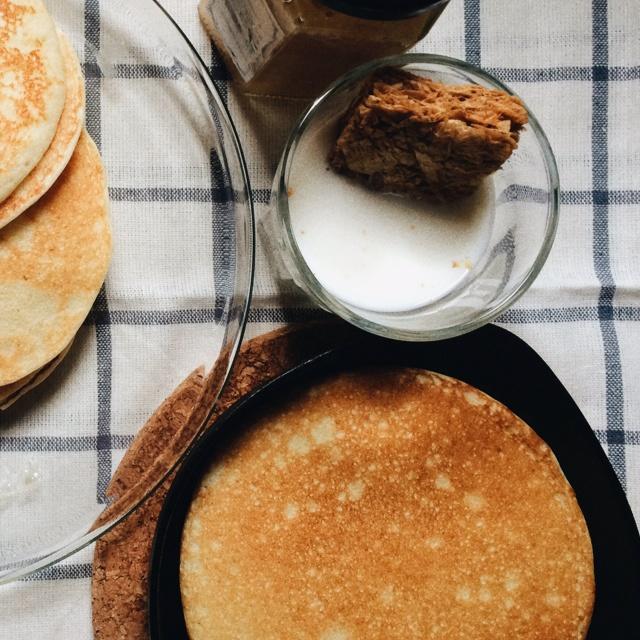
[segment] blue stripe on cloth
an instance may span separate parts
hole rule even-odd
[[[35,573],[21,579],[25,582],[50,581],[67,580],[88,579],[92,577],[92,565],[89,563],[77,563],[75,564],[59,564],[50,566]]]
[[[228,189],[222,187],[208,188],[186,187],[110,187],[109,194],[112,201],[127,202],[133,203],[138,202],[225,202],[229,195]],[[614,190],[604,191],[592,190],[566,190],[561,192],[561,205],[590,205],[596,202],[603,204],[622,205],[635,205],[640,204],[640,190]],[[548,198],[545,191],[524,185],[512,184],[503,192],[508,200],[518,199],[536,202],[544,202]],[[270,198],[270,188],[253,189],[252,194],[253,203],[268,205]]]
[[[640,66],[597,66],[559,66],[555,67],[522,68],[516,67],[487,67],[487,71],[505,83],[588,82],[594,79],[604,79],[621,82],[640,79]],[[94,79],[106,77],[125,80],[155,79],[168,80],[179,80],[185,75],[185,69],[177,62],[170,66],[138,63],[113,65],[107,77],[97,63],[86,61],[82,65],[85,77]],[[479,32],[479,11],[475,13],[475,2],[468,2],[465,8],[465,24],[469,37],[466,42],[470,43],[467,53],[468,60],[477,55],[476,50],[475,34]],[[223,64],[214,62],[208,69],[225,102],[227,98],[229,76]]]
[[[502,323],[521,324],[572,322],[600,322],[603,311],[597,306],[590,307],[583,306],[579,307],[556,307],[523,309],[519,308],[506,310],[499,318],[498,322]],[[609,310],[612,314],[612,319],[616,321],[640,321],[640,307],[619,306],[621,307],[609,306]]]
[[[636,321],[640,320],[640,307],[621,306],[619,307],[613,306],[613,316],[614,320],[619,321]]]
[[[498,256],[503,256],[504,260],[504,266],[502,272],[500,283],[496,289],[496,296],[500,295],[510,280],[515,262],[516,255],[515,252],[515,241],[513,228],[510,228],[499,241],[495,244],[490,253],[487,264],[491,264],[498,259]]]
[[[248,322],[255,323],[295,323],[332,318],[334,316],[318,308],[289,307],[287,308],[250,308],[248,316]]]
[[[98,436],[87,435],[83,436],[20,436],[0,435],[0,452],[73,452],[98,451]],[[112,450],[126,450],[133,440],[133,435],[117,435],[111,434],[107,442],[100,442],[101,446],[107,446]]]
[[[164,80],[171,79],[175,80],[180,79],[184,76],[184,68],[176,62],[172,65],[163,65],[140,63],[120,63],[109,67],[106,74],[97,61],[86,60],[81,66],[85,77],[91,79],[112,78],[129,80],[154,79],[160,79]]]
[[[101,137],[101,81],[99,76],[91,75],[85,75],[86,107],[86,127],[88,131],[98,148],[101,148],[102,141]],[[84,27],[85,35],[84,58],[87,65],[97,66],[97,52],[100,46],[100,13],[98,0],[85,0],[84,11]]]
[[[182,201],[191,202],[226,202],[230,196],[228,188],[214,186],[213,188],[181,187],[109,187],[109,195],[112,201],[127,202],[178,202]],[[270,189],[253,189],[252,194],[253,203],[268,204],[270,197]]]
[[[536,83],[566,81],[590,81],[592,76],[592,69],[589,67],[576,67],[569,66],[567,67],[533,68],[525,68],[493,67],[485,69],[490,73],[502,81],[506,83],[518,82],[523,83]]]
[[[527,324],[550,323],[594,321],[598,321],[598,312],[597,307],[564,307],[559,308],[511,309],[504,312],[496,321],[500,323],[513,324]]]
[[[97,360],[97,397],[98,401],[97,414],[97,485],[96,490],[97,500],[100,505],[106,503],[106,490],[111,477],[112,456],[111,443],[111,413],[112,369],[112,338],[110,324],[96,324]],[[108,308],[105,290],[103,286],[94,306],[94,312],[108,313]]]
[[[228,83],[230,78],[222,57],[212,42],[211,44],[211,61],[208,70],[219,93],[224,104],[228,106]]]
[[[640,446],[640,430],[627,430],[622,432],[618,431],[612,432],[608,430],[596,430],[595,433],[599,440],[603,445],[610,444],[633,446]]]
[[[635,205],[640,204],[640,191],[636,190],[606,190],[594,189],[592,190],[573,190],[561,192],[561,204],[566,205],[590,205],[594,204],[613,205]]]
[[[541,68],[521,68],[495,67],[485,69],[490,73],[506,83],[533,83],[554,82],[589,81],[596,79],[607,79],[611,81],[627,81],[640,79],[640,66],[620,67],[608,67],[599,65],[594,67],[584,67],[576,66]]]
[[[481,45],[480,16],[480,0],[464,0],[464,15],[465,37],[465,55],[466,61],[477,66],[481,65]]]
[[[220,321],[220,310],[211,308],[198,309],[160,310],[116,310],[109,312],[94,310],[92,317],[87,319],[87,323],[94,322],[115,325],[142,326],[176,325],[181,324],[199,324],[214,323]],[[332,315],[318,308],[295,307],[275,308],[257,308],[253,307],[249,310],[248,323],[296,323],[333,317]]]
[[[114,325],[141,326],[152,326],[190,324],[203,324],[219,322],[219,310],[208,308],[170,310],[121,310],[105,311],[94,308],[92,316],[87,319],[87,323],[98,323]],[[301,322],[332,317],[326,312],[316,308],[295,307],[275,308],[253,308],[249,310],[248,323],[272,323]]]
[[[630,67],[620,66],[608,68],[608,77],[610,81],[628,81],[640,79],[640,66],[632,66]]]
[[[610,264],[609,210],[607,197],[601,197],[608,192],[608,74],[607,69],[609,60],[608,43],[608,0],[592,0],[592,58],[593,70],[592,93],[592,161],[593,207],[593,259],[595,271],[601,286],[598,302],[599,318],[604,351],[606,390],[607,447],[612,464],[623,486],[626,487],[626,463],[624,445],[616,441],[617,434],[624,434],[624,403],[622,373],[619,344],[613,311],[613,302],[616,290]]]
[[[522,201],[540,203],[547,203],[549,199],[549,195],[548,191],[544,189],[531,187],[526,185],[514,184],[509,184],[499,195],[498,202],[503,202]]]
[[[211,209],[211,226],[213,291],[215,292],[215,314],[218,319],[224,314],[228,301],[232,297],[235,285],[234,277],[236,264],[235,259],[235,226],[234,222],[235,200],[232,186],[227,184],[225,189],[226,197],[221,201],[213,202]],[[217,185],[228,183],[227,175],[228,174],[216,149],[212,148],[210,152],[210,170],[211,192],[215,190]]]
[[[112,352],[112,340],[110,326],[105,324],[96,324],[97,360],[97,385],[98,401],[97,424],[97,476],[96,499],[99,504],[106,503],[105,491],[111,476],[112,454],[110,447]],[[100,0],[84,0],[85,58],[88,64],[97,64],[101,41],[100,34]],[[87,109],[86,118],[88,130],[99,149],[102,145],[101,126],[101,77],[86,77]],[[104,284],[95,302],[94,309],[108,313],[108,295]]]
[[[159,326],[189,324],[204,324],[220,322],[220,311],[213,308],[198,308],[196,309],[159,310],[121,310],[103,311],[96,309],[88,321],[97,324],[104,324],[134,326]]]

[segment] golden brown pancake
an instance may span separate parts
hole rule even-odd
[[[53,139],[40,161],[4,201],[0,203],[0,228],[8,224],[42,196],[53,184],[68,163],[76,145],[83,126],[85,98],[83,77],[76,54],[66,36],[59,32],[59,41],[65,65],[66,96],[63,110]]]
[[[424,371],[402,369],[342,374],[319,383],[287,400],[259,419],[208,471],[193,501],[183,532],[180,580],[185,618],[191,640],[255,639],[374,640],[444,639],[449,640],[578,640],[586,636],[594,599],[593,557],[589,535],[577,501],[549,447],[506,407],[465,383]]]
[[[27,211],[0,231],[0,385],[10,384],[45,365],[67,346],[88,314],[104,280],[111,254],[111,237],[104,170],[98,151],[87,133],[83,131],[68,165],[51,189]]]
[[[38,162],[53,139],[65,100],[65,71],[55,26],[44,5],[42,0],[0,0],[0,203],[9,195]]]

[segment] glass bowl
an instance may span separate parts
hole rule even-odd
[[[201,430],[226,379],[242,337],[252,287],[254,259],[254,218],[245,161],[229,113],[203,61],[170,16],[153,0],[126,1],[47,0],[48,8],[62,31],[67,34],[79,56],[86,79],[86,127],[100,149],[107,173],[114,243],[113,258],[105,285],[63,363],[46,382],[0,414],[0,583],[7,582],[65,557],[98,537],[136,507],[171,470],[190,443],[168,439],[155,464],[144,473],[144,482],[133,487],[126,500],[110,501],[107,488],[120,459],[150,415],[190,372],[202,364],[209,373],[196,425]]]
[[[480,255],[467,268],[466,273],[457,285],[440,296],[408,310],[371,310],[339,298],[322,284],[307,263],[293,229],[290,203],[296,192],[291,182],[292,168],[298,154],[320,153],[312,150],[315,139],[332,126],[335,131],[320,159],[328,158],[331,144],[337,134],[340,118],[361,91],[364,82],[377,68],[396,67],[448,84],[476,84],[513,93],[509,88],[485,72],[462,61],[446,57],[426,54],[404,54],[367,63],[344,75],[329,87],[301,116],[286,145],[275,176],[269,217],[265,227],[275,251],[280,257],[281,276],[291,279],[321,306],[364,330],[391,338],[418,341],[438,340],[460,335],[488,323],[515,302],[529,287],[541,269],[552,246],[558,219],[559,181],[555,159],[543,130],[529,109],[529,122],[521,133],[518,147],[501,169],[491,176],[495,197],[495,214],[488,238]],[[378,197],[398,198],[387,195]]]

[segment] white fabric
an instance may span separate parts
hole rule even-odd
[[[504,0],[485,2],[453,0],[419,50],[460,57],[470,56],[505,80],[526,101],[547,132],[558,161],[563,191],[561,218],[555,245],[544,269],[529,292],[500,320],[503,325],[523,338],[541,354],[568,389],[599,436],[627,490],[636,519],[640,519],[640,211],[640,133],[638,126],[640,78],[640,7],[636,0],[610,0],[608,10],[598,12],[607,3]],[[0,588],[0,639],[64,638],[83,640],[91,638],[90,607],[89,548],[36,579]],[[230,93],[229,104],[244,146],[254,192],[269,190],[279,153],[303,102],[241,97]],[[246,333],[247,339],[278,326],[265,311],[287,309],[292,318],[306,302],[294,292],[280,290],[271,274],[263,246],[259,243],[252,318]],[[166,0],[166,7],[192,40],[206,62],[211,60],[210,44],[198,20],[195,1]],[[611,305],[603,289],[609,268],[617,286]],[[604,127],[608,136],[607,149],[592,149],[593,132],[602,134]],[[606,82],[604,104],[594,98],[595,78],[598,83]],[[474,44],[473,21],[479,19],[481,38]],[[603,194],[601,165],[603,152],[607,163]],[[265,213],[266,203],[255,204],[259,219]],[[607,442],[607,430],[624,429]],[[609,202],[608,207],[594,207],[593,200]],[[126,425],[113,425],[114,433],[124,432]],[[111,149],[114,159],[121,150]]]

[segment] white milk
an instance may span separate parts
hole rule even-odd
[[[307,133],[296,150],[289,178],[289,204],[293,233],[308,266],[325,289],[345,304],[363,309],[384,312],[398,312],[418,309],[440,298],[462,283],[487,250],[494,216],[494,191],[491,178],[471,197],[454,203],[442,205],[410,198],[374,192],[353,180],[337,174],[328,168],[327,158],[336,135],[334,122],[330,122]]]

